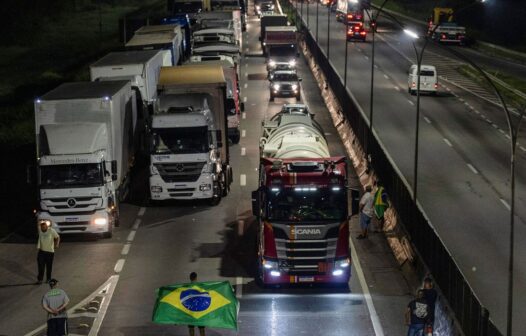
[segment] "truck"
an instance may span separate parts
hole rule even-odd
[[[244,0],[205,0],[205,10],[212,11],[212,12],[217,11],[239,11],[239,18],[241,23],[241,27],[242,31],[246,31],[247,21],[246,17],[247,15],[247,11],[246,4]]]
[[[289,24],[286,15],[282,14],[272,14],[270,15],[263,15],[260,20],[260,26],[261,26],[259,39],[262,43],[265,36],[266,30],[267,27],[274,26],[288,26]]]
[[[336,12],[336,20],[344,23],[347,24],[350,22],[363,22],[365,14],[363,6],[361,0],[343,0],[341,1],[337,1]]]
[[[466,41],[466,28],[454,22],[454,12],[452,8],[435,7],[433,11],[432,15],[428,23],[428,35],[434,40],[443,43],[455,43],[460,45],[464,45]]]
[[[130,81],[78,82],[62,84],[35,101],[35,126],[36,140],[37,182],[39,193],[39,210],[37,214],[37,220],[51,226],[60,234],[86,233],[111,237],[113,228],[119,224],[119,204],[126,199],[129,190],[130,170],[134,161],[134,142],[136,119],[135,95],[130,82]]]
[[[234,36],[240,45],[242,45],[242,26],[241,15],[242,15],[240,10],[225,10],[223,11],[217,10],[209,12],[203,12],[196,16],[196,23],[194,27],[194,33],[200,30],[207,29],[224,29],[233,30]]]
[[[184,35],[183,46],[184,59],[187,59],[191,54],[191,35],[192,33],[190,20],[189,15],[184,13],[178,14],[172,14],[171,16],[161,19],[160,22],[161,25],[167,25],[176,24],[180,26],[182,31]]]
[[[228,137],[234,145],[240,142],[240,133],[239,129],[240,121],[240,115],[244,108],[244,103],[240,101],[239,88],[239,77],[237,65],[231,57],[225,56],[192,56],[187,64],[200,65],[220,65],[223,70],[227,86],[227,90],[226,101],[228,117],[227,116],[228,130]]]
[[[210,29],[205,29],[197,31],[193,33],[193,48],[212,45],[227,45],[238,46],[241,52],[241,46],[236,38],[235,34],[233,29],[219,28],[214,28]]]
[[[195,24],[195,16],[204,10],[204,0],[167,0],[167,5],[168,13],[170,13],[172,17],[180,15],[187,15],[190,21],[190,24],[193,25]]]
[[[347,284],[350,278],[349,231],[347,192],[347,166],[345,157],[331,157],[322,128],[304,106],[297,104],[291,106],[285,106],[282,111],[263,123],[263,132],[260,142],[259,188],[252,192],[252,210],[257,219],[257,282],[264,286],[294,283],[331,283],[343,285]]]
[[[174,200],[187,200],[206,199],[213,205],[217,205],[229,192],[232,181],[232,169],[229,162],[229,149],[227,137],[226,84],[222,67],[214,65],[202,66],[184,65],[176,67],[161,67],[158,88],[159,95],[152,117],[150,151],[150,174],[149,181],[151,201]]]
[[[137,30],[134,35],[125,45],[127,50],[163,50],[163,65],[168,66],[182,64],[184,52],[183,47],[184,36],[180,26],[175,24],[170,25],[154,25],[144,26]]]
[[[296,67],[296,59],[299,55],[297,44],[297,29],[293,26],[271,26],[266,28],[265,37],[263,41],[264,53],[266,55],[267,71],[280,70],[294,70]]]

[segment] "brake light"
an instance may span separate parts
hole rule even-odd
[[[360,35],[364,36],[367,34],[365,33],[367,32],[363,31],[359,33],[361,34]]]
[[[277,258],[277,253],[274,234],[273,233],[273,229],[271,225],[271,224],[265,222],[264,225],[264,233],[263,231],[264,239],[264,256],[267,257],[273,258]]]
[[[353,17],[353,15],[352,14],[348,14],[347,17],[348,19],[352,19]]]
[[[441,34],[441,39],[446,39],[446,35],[445,34]]]
[[[344,222],[346,223],[341,224],[339,228],[337,243],[336,250],[336,255],[335,253],[336,258],[341,257],[347,257],[349,254],[349,226],[348,222]]]

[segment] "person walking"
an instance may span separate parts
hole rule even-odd
[[[53,228],[49,227],[46,221],[41,221],[38,225],[38,237],[37,250],[38,248],[37,261],[38,267],[37,284],[42,284],[45,269],[46,273],[46,283],[51,279],[52,273],[53,262],[55,250],[59,247],[60,241],[60,236]]]
[[[423,336],[424,328],[427,322],[429,313],[429,306],[425,298],[423,289],[419,289],[417,292],[416,298],[409,303],[406,309],[405,316],[405,322],[408,327],[408,331],[407,336]]]
[[[426,299],[428,305],[429,305],[427,325],[431,327],[431,330],[433,330],[435,315],[435,311],[438,294],[434,286],[433,280],[429,277],[424,278],[424,286],[423,290],[424,294],[424,298]]]
[[[372,190],[371,186],[367,185],[365,190],[365,192],[360,200],[359,206],[360,212],[360,225],[362,232],[356,239],[366,239],[368,236],[368,229],[372,218],[374,214],[373,203],[374,199],[371,192]]]
[[[54,279],[50,279],[49,282],[50,290],[42,297],[42,307],[48,313],[47,322],[47,336],[63,336],[68,335],[68,330],[66,306],[69,304],[69,298],[64,290],[57,288],[58,280]]]
[[[189,276],[190,280],[192,283],[197,282],[197,273],[195,272],[191,272]],[[189,333],[190,336],[194,336],[195,334],[195,326],[191,325],[188,325]],[[205,327],[201,326],[198,326],[200,336],[205,336]]]

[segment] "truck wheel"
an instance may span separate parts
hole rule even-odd
[[[214,189],[214,196],[211,196],[213,197],[209,199],[209,204],[212,206],[216,206],[220,203],[221,199],[222,192],[221,188],[221,184],[219,182],[215,182],[213,187]]]
[[[236,132],[236,134],[232,135],[231,138],[230,138],[233,144],[238,144],[240,140],[240,136],[239,132]]]
[[[273,102],[275,97],[272,95],[270,95],[269,101]]]

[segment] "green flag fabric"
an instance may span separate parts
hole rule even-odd
[[[374,210],[375,214],[378,219],[382,219],[384,217],[384,213],[385,211],[389,206],[387,195],[384,189],[381,185],[376,192],[374,198]]]
[[[198,282],[183,284],[178,284],[161,287],[157,289],[157,297],[153,312],[152,321],[157,323],[166,324],[175,324],[199,326],[232,329],[237,329],[237,317],[239,309],[239,303],[228,280],[221,282]]]

